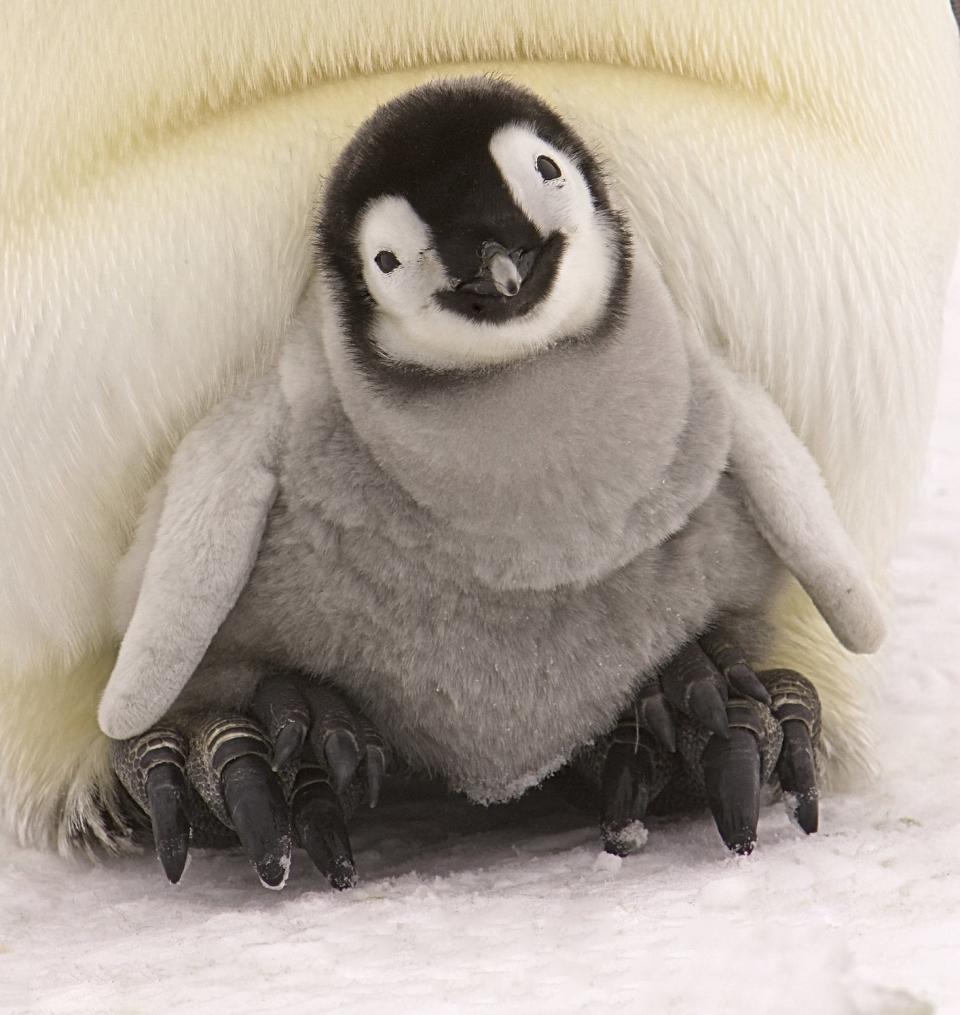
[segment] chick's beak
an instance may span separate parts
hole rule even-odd
[[[497,240],[489,239],[476,246],[459,238],[449,262],[457,266],[449,274],[449,287],[435,292],[434,299],[439,306],[476,322],[503,323],[527,314],[552,290],[564,248],[564,236],[558,232],[543,239],[532,236],[519,238],[509,247]]]
[[[516,296],[530,272],[539,252],[536,248],[528,250],[520,248],[510,251],[497,241],[489,240],[483,243],[480,250],[480,261],[479,270],[476,276],[458,286],[456,291],[489,296],[500,295],[508,297]]]
[[[487,241],[482,247],[482,262],[481,275],[487,275],[499,294],[513,298],[519,291],[522,280],[518,267],[508,251],[500,244],[493,241]]]

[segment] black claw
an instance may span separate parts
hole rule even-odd
[[[707,799],[721,837],[728,848],[739,855],[750,854],[756,844],[760,791],[760,753],[757,741],[753,734],[741,728],[733,728],[727,740],[712,736],[702,756],[703,770]]]
[[[658,693],[644,698],[640,706],[640,714],[645,724],[661,743],[670,753],[674,753],[676,749],[676,733],[673,720],[663,694]]]
[[[274,771],[278,771],[298,755],[310,726],[311,718],[309,707],[301,691],[299,679],[288,673],[272,673],[263,679],[258,686],[251,706],[253,714],[275,743],[272,764]]]
[[[324,773],[318,767],[307,767],[298,774],[293,797],[293,824],[300,843],[307,852],[314,864],[334,888],[342,890],[355,886],[357,874],[341,806]]]
[[[805,833],[812,834],[819,829],[819,795],[817,780],[815,746],[819,739],[821,724],[821,705],[816,689],[810,680],[801,674],[788,669],[775,669],[764,672],[761,676],[773,697],[771,709],[783,732],[783,743],[776,767],[788,811]]]
[[[188,786],[185,771],[187,756],[187,743],[182,733],[172,725],[156,726],[142,736],[113,744],[114,768],[124,788],[143,811],[150,817],[157,856],[169,881],[175,884],[179,882],[187,861],[191,832],[187,808]]]
[[[777,767],[777,771],[789,811],[805,833],[812,834],[818,830],[819,816],[819,791],[817,787],[814,754],[810,735],[804,723],[798,720],[782,722],[784,741]]]
[[[382,784],[389,765],[389,753],[385,743],[379,731],[368,718],[361,715],[359,721],[362,739],[366,746],[366,773],[367,801],[370,807],[374,808],[379,801]]]
[[[631,834],[632,828],[641,826],[636,826],[631,822],[627,822],[622,825],[605,824],[601,826],[602,845],[605,852],[618,857],[627,857],[639,851],[646,842],[646,834],[639,838]]]
[[[706,632],[699,639],[700,646],[720,672],[740,694],[760,701],[769,706],[771,699],[767,689],[748,664],[742,650],[735,645],[730,635],[721,628]]]
[[[727,737],[729,727],[725,706],[727,694],[727,682],[701,647],[696,642],[686,645],[660,672],[660,686],[668,701],[677,709],[717,735]]]
[[[691,716],[709,730],[722,738],[726,739],[730,736],[729,724],[725,704],[721,695],[713,684],[705,682],[698,682],[689,689],[688,706]]]
[[[298,756],[303,746],[309,727],[304,723],[294,721],[289,723],[280,730],[276,738],[272,765],[272,769],[276,772]]]
[[[604,768],[601,791],[602,809],[602,825],[610,825],[625,824],[634,818],[633,807],[636,795],[635,788],[635,777],[632,764],[633,752],[627,744],[614,744],[608,752]],[[645,810],[646,800],[640,800]]]
[[[331,886],[337,890],[342,891],[355,887],[358,880],[358,875],[353,860],[345,855],[340,855],[334,860],[331,872],[327,875]]]
[[[190,833],[190,827],[186,812],[187,784],[182,770],[175,764],[158,764],[150,769],[146,778],[146,788],[157,856],[169,881],[174,885],[180,881],[188,857]]]
[[[356,737],[345,729],[337,729],[327,735],[324,741],[324,755],[332,775],[335,790],[339,794],[344,791],[355,774],[360,762],[360,752]]]
[[[649,804],[650,792],[638,769],[637,756],[629,744],[616,743],[611,746],[606,759],[601,788],[601,834],[605,852],[620,856],[627,856],[636,849],[638,844],[623,833],[632,823],[643,818]]]
[[[614,730],[605,760],[601,784],[601,833],[605,851],[623,857],[641,848],[646,839],[646,832],[641,823],[651,802],[656,799],[669,781],[674,761],[655,737],[635,724],[632,714],[628,713]]]
[[[378,802],[386,766],[384,750],[378,747],[368,747],[366,758],[367,796],[369,808],[375,808]]]
[[[229,817],[239,837],[244,851],[254,866],[262,883],[269,888],[282,888],[289,872],[292,847],[289,814],[278,777],[270,768],[262,757],[252,754],[245,754],[227,763],[221,778],[223,797]]]
[[[819,798],[818,793],[815,789],[810,797],[798,795],[794,796],[793,816],[802,830],[807,834],[813,834],[818,831],[819,817]]]
[[[771,697],[767,689],[751,668],[744,663],[732,665],[725,673],[732,686],[741,694],[760,701],[769,706],[771,702]]]

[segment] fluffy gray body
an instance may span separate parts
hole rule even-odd
[[[756,615],[783,568],[751,521],[736,478],[726,472],[732,413],[708,361],[656,321],[667,320],[657,287],[636,277],[627,321],[599,343],[575,344],[462,382],[401,391],[372,387],[346,365],[332,369],[318,340],[317,307],[309,300],[281,364],[284,407],[278,489],[251,576],[187,691],[187,700],[245,701],[262,671],[277,664],[322,677],[348,693],[369,714],[399,755],[481,800],[506,799],[534,783],[615,722],[641,680],[721,613]]]

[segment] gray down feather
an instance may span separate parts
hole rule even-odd
[[[690,337],[652,261],[641,255],[635,261],[624,319],[599,341],[562,344],[533,357],[448,384],[392,388],[372,381],[349,355],[340,321],[318,278],[307,291],[278,368],[250,392],[233,397],[189,436],[173,461],[158,516],[141,530],[129,600],[139,595],[100,715],[105,731],[119,737],[141,732],[168,710],[200,704],[244,705],[262,673],[279,664],[318,676],[344,690],[376,723],[398,755],[483,801],[507,799],[535,783],[615,722],[638,685],[685,642],[722,618],[758,653],[762,616],[789,564],[846,645],[871,650],[883,634],[877,604],[811,460],[765,394],[738,381]]]

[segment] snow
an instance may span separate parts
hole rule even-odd
[[[896,621],[877,698],[876,727],[883,775],[874,785],[823,799],[820,835],[804,838],[777,804],[762,812],[759,847],[751,858],[727,857],[708,818],[656,824],[643,851],[622,860],[600,852],[597,832],[571,811],[556,811],[537,796],[508,807],[485,809],[454,801],[383,805],[357,827],[354,839],[362,880],[351,892],[334,893],[297,856],[284,893],[265,892],[239,855],[197,854],[178,888],[167,886],[153,857],[128,857],[97,867],[3,844],[0,895],[0,1011],[40,1013],[127,1012],[445,1012],[478,1011],[545,1013],[589,1011],[838,1013],[896,1015],[960,1011],[960,828],[956,782],[960,774],[960,732],[954,700],[960,616],[960,269],[952,285],[937,421],[925,494],[895,567]]]

